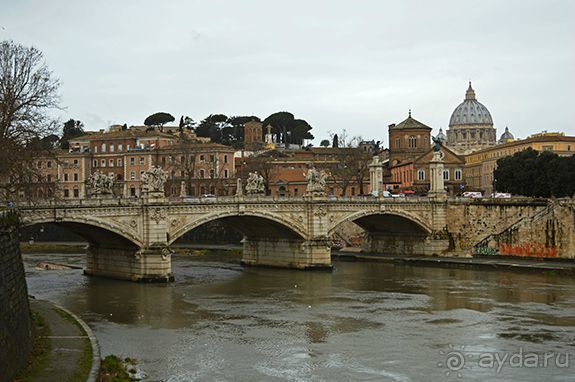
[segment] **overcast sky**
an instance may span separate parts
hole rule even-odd
[[[164,110],[175,116],[188,115],[198,121],[213,113],[232,115],[256,115],[263,119],[275,111],[288,111],[312,124],[316,142],[346,128],[348,134],[387,142],[387,125],[405,120],[411,107],[414,118],[434,128],[447,128],[452,111],[464,98],[468,80],[472,81],[478,99],[490,110],[499,136],[507,125],[517,138],[543,130],[560,131],[575,136],[572,112],[575,105],[575,1],[480,0],[436,1],[385,1],[381,0],[329,1],[213,0],[163,1],[0,0],[0,40],[11,39],[22,44],[35,46],[44,52],[49,67],[61,81],[62,104],[67,108],[60,118],[80,119],[90,131],[105,128],[114,123],[141,124],[150,113]]]

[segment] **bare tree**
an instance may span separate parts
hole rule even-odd
[[[48,115],[50,110],[59,108],[59,100],[58,90],[60,83],[52,74],[45,63],[42,52],[33,47],[25,47],[10,41],[1,41],[0,47],[0,181],[4,186],[8,183],[10,191],[14,192],[23,184],[33,181],[33,177],[39,177],[37,166],[32,165],[34,159],[50,151],[51,146],[42,144],[42,140],[57,131],[56,121]]]

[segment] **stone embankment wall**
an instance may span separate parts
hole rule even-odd
[[[0,223],[0,382],[11,381],[17,371],[27,364],[33,342],[31,314],[28,299],[28,294],[23,264],[19,247],[18,233],[16,227],[4,226]]]
[[[575,258],[575,199],[559,199],[551,202],[548,206],[534,214],[522,218],[505,229],[490,235],[475,245],[475,252],[479,254],[545,258],[562,258],[571,259]]]

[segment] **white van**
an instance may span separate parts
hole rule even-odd
[[[472,192],[468,191],[470,192],[465,192],[463,193],[463,197],[468,198],[482,198],[482,196],[483,196],[481,192]]]

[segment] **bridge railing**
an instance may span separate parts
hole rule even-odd
[[[250,202],[279,203],[303,203],[311,201],[318,203],[358,203],[408,203],[429,201],[429,198],[420,196],[396,198],[384,197],[348,196],[333,196],[315,197],[311,198],[304,196],[295,197],[275,196],[263,196],[255,195],[253,196],[226,196],[204,197],[169,197],[165,198],[165,203],[181,204],[179,203],[201,204]],[[26,208],[74,207],[123,206],[135,206],[148,204],[147,198],[123,197],[113,197],[111,198],[78,198],[62,199],[64,198],[40,200],[11,202],[9,207]],[[155,199],[153,203],[164,203],[164,201]]]
[[[184,204],[244,203],[277,203],[281,204],[314,202],[315,203],[350,203],[399,204],[428,203],[434,199],[424,196],[393,197],[351,196],[326,196],[309,198],[305,196],[294,197],[276,196],[261,196],[226,196],[204,197],[168,197],[163,200],[154,199],[151,203]],[[150,201],[146,198],[124,197],[114,197],[110,198],[90,198],[82,199],[78,198],[62,199],[64,198],[43,200],[10,202],[10,207],[25,208],[75,207],[126,206],[148,205]],[[547,203],[548,199],[517,197],[506,199],[486,198],[476,199],[457,197],[450,197],[444,200],[451,202],[470,204],[505,204],[528,203]]]

